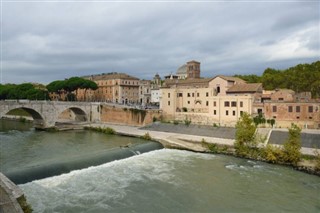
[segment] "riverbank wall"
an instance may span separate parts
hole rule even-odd
[[[0,212],[7,213],[23,213],[23,211],[18,201],[19,199],[23,199],[24,195],[21,189],[5,176],[4,174],[0,173],[0,202],[1,200],[0,207]]]

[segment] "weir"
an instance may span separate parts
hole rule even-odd
[[[113,161],[118,160],[124,159],[135,155],[144,153],[164,148],[160,143],[156,142],[147,142],[147,143],[117,148],[112,149],[102,152],[94,153],[94,156],[91,154],[88,156],[75,159],[65,162],[60,162],[52,163],[48,165],[42,165],[20,169],[15,171],[11,171],[4,174],[10,179],[10,180],[16,184],[22,184],[30,182],[36,180],[59,175],[70,172],[76,170],[87,168],[91,166],[96,166]]]

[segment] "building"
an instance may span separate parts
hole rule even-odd
[[[213,78],[200,78],[200,62],[194,61],[186,62],[187,76],[184,80],[181,76],[180,79],[165,79],[164,84],[161,88],[160,110],[162,109],[164,119],[171,120],[178,120],[182,121],[186,119],[191,119],[192,123],[212,125],[213,123],[225,126],[234,126],[243,112],[247,112],[251,115],[253,111],[252,104],[255,99],[255,93],[263,89],[261,85],[247,85],[246,82],[238,78],[220,75]],[[235,90],[235,85],[243,85],[241,92]],[[177,70],[181,70],[182,66]]]
[[[300,93],[296,94],[293,90],[285,89],[278,89],[280,90],[269,91],[265,92],[269,97],[264,96],[263,103],[263,108],[262,113],[266,119],[274,119],[277,127],[286,128],[290,127],[293,122],[301,128],[320,128],[320,102],[311,98],[311,94],[308,92]]]
[[[106,73],[98,75],[86,76],[82,77],[94,81],[98,85],[98,89],[93,91],[89,90],[79,89],[77,92],[77,100],[82,101],[93,101],[110,102],[124,104],[139,104],[139,79],[135,77],[122,73],[112,72],[114,73]]]
[[[139,104],[143,106],[146,106],[150,104],[151,100],[151,81],[149,80],[140,80],[139,83]]]
[[[151,103],[152,105],[156,105],[159,106],[160,104],[161,94],[160,89],[162,82],[160,77],[157,72],[157,74],[154,77],[152,82],[151,83]]]
[[[213,123],[224,126],[234,126],[241,115],[244,112],[251,114],[253,113],[252,109],[252,105],[254,98],[252,95],[222,95],[217,93],[217,89],[212,86],[215,78],[211,79],[186,79],[185,82],[178,82],[175,84],[171,84],[167,82],[167,86],[161,88],[161,95],[162,93],[160,109],[162,109],[164,118],[170,120],[178,120],[191,119],[192,123],[212,125]]]

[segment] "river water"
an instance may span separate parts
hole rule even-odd
[[[28,201],[32,206],[35,212],[320,212],[320,178],[293,170],[287,167],[279,166],[227,156],[206,154],[177,150],[161,149],[96,166],[73,171],[69,173],[34,181],[19,185],[25,193]],[[69,144],[73,139],[79,143],[89,143],[88,148],[92,144],[101,150],[99,143],[110,137],[99,133],[83,132],[48,133],[44,132],[10,130],[1,134],[1,162],[6,165],[7,171],[12,166],[20,167],[18,153],[27,150],[18,147],[30,143],[29,150],[44,152],[44,148],[38,148],[42,143],[34,143],[34,138],[43,138],[59,145],[60,149],[65,150],[63,143],[67,147],[73,147]],[[21,142],[17,143],[17,147],[2,151],[7,147],[12,147],[5,143],[14,143],[15,139],[11,138],[20,138]],[[32,152],[31,156],[25,155],[23,159],[28,159],[33,156],[44,157],[45,164],[54,160],[47,161],[44,153],[38,155]],[[128,144],[126,137],[121,137],[124,144]],[[138,139],[135,143],[145,143]],[[53,144],[51,149],[58,150]],[[80,145],[78,152],[82,152]],[[29,166],[30,160],[25,164]],[[6,152],[6,157],[2,156]]]

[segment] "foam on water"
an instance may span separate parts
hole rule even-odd
[[[135,182],[142,182],[147,180],[158,181],[162,181],[173,185],[178,184],[171,172],[174,168],[170,161],[174,157],[168,154],[172,150],[160,150],[140,155],[136,155],[126,159],[115,161],[98,166],[70,172],[70,173],[31,182],[20,186],[26,194],[36,212],[51,211],[56,211],[61,208],[74,209],[80,208],[85,209],[91,204],[97,205],[104,209],[109,208],[108,201],[117,200],[122,199],[126,194],[126,188],[131,184]],[[164,159],[167,155],[169,157],[164,161],[158,162],[160,159]]]
[[[162,149],[130,157],[126,159],[115,161],[98,166],[70,172],[70,173],[44,179],[20,185],[32,206],[35,212],[173,212],[256,212],[260,210],[266,212],[279,212],[283,211],[298,212],[305,212],[306,208],[310,212],[317,212],[319,198],[315,196],[320,188],[318,179],[313,178],[282,167],[277,167],[253,161],[249,163],[245,160],[224,156],[195,153],[186,151]],[[299,197],[297,191],[302,193],[306,196]],[[282,171],[284,177],[280,176]],[[292,200],[297,201],[292,204]]]

